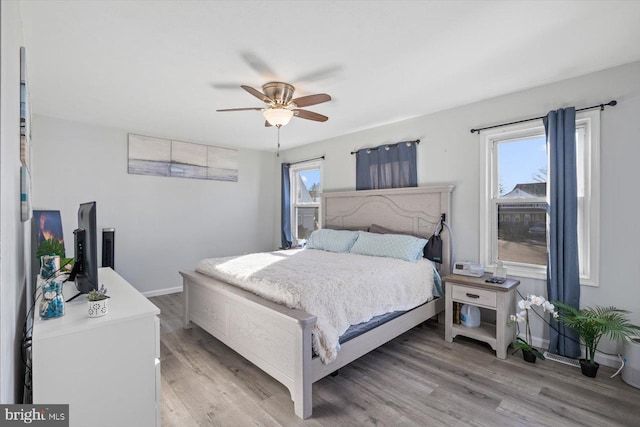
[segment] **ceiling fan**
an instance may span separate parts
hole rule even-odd
[[[245,111],[249,110],[262,111],[265,118],[265,127],[273,126],[280,127],[286,125],[290,121],[292,117],[297,117],[309,120],[324,122],[328,120],[329,117],[310,111],[299,108],[323,103],[332,100],[328,94],[317,94],[300,97],[293,99],[295,89],[293,85],[282,82],[268,82],[262,86],[263,93],[249,86],[241,85],[242,88],[254,96],[269,105],[263,108],[247,108],[219,109],[218,112],[239,111]]]

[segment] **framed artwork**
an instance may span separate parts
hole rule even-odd
[[[20,52],[20,159],[23,166],[24,166],[30,171],[31,150],[30,119],[30,105],[28,97],[26,62],[26,51],[24,47],[20,47]]]
[[[31,190],[30,173],[27,167],[23,165],[20,170],[21,176],[20,182],[21,184],[20,205],[21,207],[21,221],[24,222],[28,221],[31,217],[32,212],[31,209]]]
[[[237,182],[238,176],[237,150],[223,148],[200,144],[138,135],[128,134],[128,173],[133,174],[177,177]]]
[[[33,210],[33,222],[34,226],[33,233],[35,237],[35,243],[34,250],[38,248],[43,241],[53,239],[60,241],[64,249],[64,240],[62,224],[60,211],[56,210]]]

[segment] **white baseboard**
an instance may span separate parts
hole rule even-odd
[[[619,368],[621,363],[617,356],[612,356],[596,352],[596,362],[603,365],[615,368]],[[544,352],[543,350],[547,350],[549,345],[549,341],[545,339],[538,337],[532,337],[532,342],[533,346],[539,349]],[[584,346],[581,345],[581,354],[580,358],[585,358],[585,353]]]
[[[183,290],[183,286],[177,286],[179,287],[168,288],[157,290],[142,292],[142,296],[143,295],[148,298],[158,296],[176,293],[182,292]]]

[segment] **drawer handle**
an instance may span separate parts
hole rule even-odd
[[[467,297],[476,299],[480,298],[480,296],[475,294],[466,293],[466,295]]]

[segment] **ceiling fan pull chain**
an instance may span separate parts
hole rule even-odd
[[[281,125],[277,125],[277,157],[279,157],[280,143],[280,131]]]

